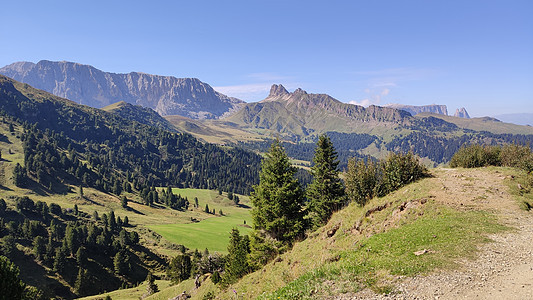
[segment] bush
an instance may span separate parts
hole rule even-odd
[[[531,150],[528,146],[513,144],[507,144],[503,146],[484,146],[475,144],[460,148],[453,156],[450,162],[450,167],[458,167],[471,168],[489,166],[501,166],[521,168],[529,172],[533,172],[533,154]]]
[[[477,144],[462,147],[455,153],[450,162],[450,166],[454,168],[459,167],[469,168],[482,167],[492,165],[496,166],[501,165],[500,155],[501,149],[499,146],[482,146]]]
[[[346,191],[350,200],[355,202],[362,206],[369,200],[376,196],[383,196],[407,184],[429,175],[426,167],[421,164],[416,156],[412,153],[390,153],[387,158],[377,162],[352,159],[349,162],[345,181],[346,185]]]

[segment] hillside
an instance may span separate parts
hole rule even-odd
[[[0,69],[0,73],[21,82],[29,84],[36,88],[44,90],[57,96],[69,99],[78,103],[97,108],[101,108],[120,101],[151,108],[162,115],[181,115],[196,119],[208,119],[217,118],[240,107],[243,101],[218,93],[209,85],[195,78],[181,78],[153,75],[137,72],[122,74],[104,72],[91,66],[65,61],[57,62],[42,60],[36,64],[29,62],[17,62]]]
[[[509,190],[517,184],[512,171],[504,169],[435,169],[432,177],[410,185],[386,197],[374,200],[362,208],[352,204],[342,211],[334,215],[327,225],[311,235],[306,241],[297,244],[292,251],[281,256],[262,270],[247,276],[236,285],[231,287],[222,299],[230,297],[233,289],[250,299],[262,295],[259,299],[300,299],[309,297],[313,299],[336,298],[348,299],[360,297],[367,298],[381,298],[374,293],[392,293],[393,298],[455,298],[459,295],[491,295],[495,291],[501,295],[514,295],[514,299],[525,299],[531,291],[520,286],[533,276],[532,267],[533,255],[527,241],[533,237],[533,214],[519,209],[519,203]],[[419,256],[414,253],[426,249]],[[507,227],[515,228],[508,232]],[[498,282],[503,285],[491,285]]]
[[[176,128],[168,121],[153,110],[149,108],[144,107],[137,105],[133,105],[123,101],[118,102],[102,108],[102,110],[115,114],[123,118],[131,121],[135,121],[142,124],[158,128],[172,132],[176,132]]]
[[[201,286],[195,289],[193,278],[166,288],[146,299],[167,299],[178,296],[184,292],[196,299],[403,299],[429,299],[486,298],[527,299],[531,297],[531,290],[527,288],[533,278],[533,253],[530,248],[530,242],[533,237],[533,213],[520,208],[523,199],[516,187],[525,174],[513,169],[492,167],[479,169],[432,169],[433,177],[411,184],[383,198],[375,198],[362,208],[353,204],[334,214],[327,225],[310,234],[305,241],[296,243],[292,250],[278,257],[261,269],[246,276],[237,283],[221,291],[210,281],[209,276],[200,278]],[[128,299],[129,295],[141,295],[145,286],[139,288],[109,293],[115,299]],[[525,191],[522,195],[532,198],[531,192]],[[160,286],[167,286],[162,280]]]
[[[118,115],[78,104],[36,89],[0,75],[0,108],[6,117],[12,118],[13,124],[24,125],[27,137],[25,144],[25,164],[31,177],[50,190],[57,192],[62,192],[64,181],[77,185],[81,183],[110,193],[113,188],[128,183],[136,189],[141,191],[144,187],[172,185],[176,187],[215,188],[246,194],[250,191],[252,184],[258,180],[257,171],[261,160],[258,155],[238,149],[230,149],[202,143],[187,134],[177,134],[122,118]],[[28,159],[32,160],[42,153],[48,156],[54,156],[56,160],[47,160],[36,163],[28,163]],[[253,168],[241,168],[244,164]],[[145,115],[149,120],[153,114]]]
[[[460,118],[451,116],[447,116],[435,114],[422,113],[416,116],[420,118],[425,118],[429,116],[441,119],[447,122],[457,125],[459,128],[476,131],[484,131],[489,132],[495,134],[508,134],[533,135],[533,127],[502,122],[497,119],[492,118],[488,117],[474,118],[466,119],[468,118]]]

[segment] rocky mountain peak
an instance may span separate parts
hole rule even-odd
[[[307,93],[307,92],[300,88],[298,88],[292,93],[295,95],[306,95]]]
[[[282,84],[276,85],[278,84],[273,84],[271,87],[270,92],[268,97],[275,97],[282,96],[290,94],[289,93]]]
[[[455,117],[466,118],[470,118],[469,114],[468,113],[464,107],[456,109],[456,111],[454,115]]]
[[[29,62],[19,62],[0,68],[0,73],[19,81],[61,97],[66,98],[81,104],[99,108],[121,101],[150,108],[162,115],[180,115],[195,119],[216,119],[229,112],[236,110],[242,106],[244,102],[217,92],[209,85],[195,78],[178,78],[170,76],[153,75],[139,72],[132,72],[125,74],[120,74],[105,72],[88,65],[64,61],[59,62],[42,60],[36,64]]]

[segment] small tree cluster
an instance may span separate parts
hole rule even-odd
[[[375,196],[383,196],[407,184],[429,175],[426,167],[420,163],[417,157],[412,153],[391,153],[386,158],[377,162],[352,159],[349,162],[345,180],[346,186],[346,191],[350,200],[362,205]]]

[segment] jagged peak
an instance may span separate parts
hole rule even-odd
[[[302,94],[306,95],[307,93],[306,91],[300,88],[298,88],[292,93],[298,95],[298,94]]]
[[[456,117],[466,118],[470,118],[469,114],[468,113],[464,107],[459,108],[461,109],[456,109],[456,111],[454,115]]]
[[[269,95],[269,97],[274,97],[279,96],[288,95],[289,93],[282,84],[273,84],[271,87]]]

